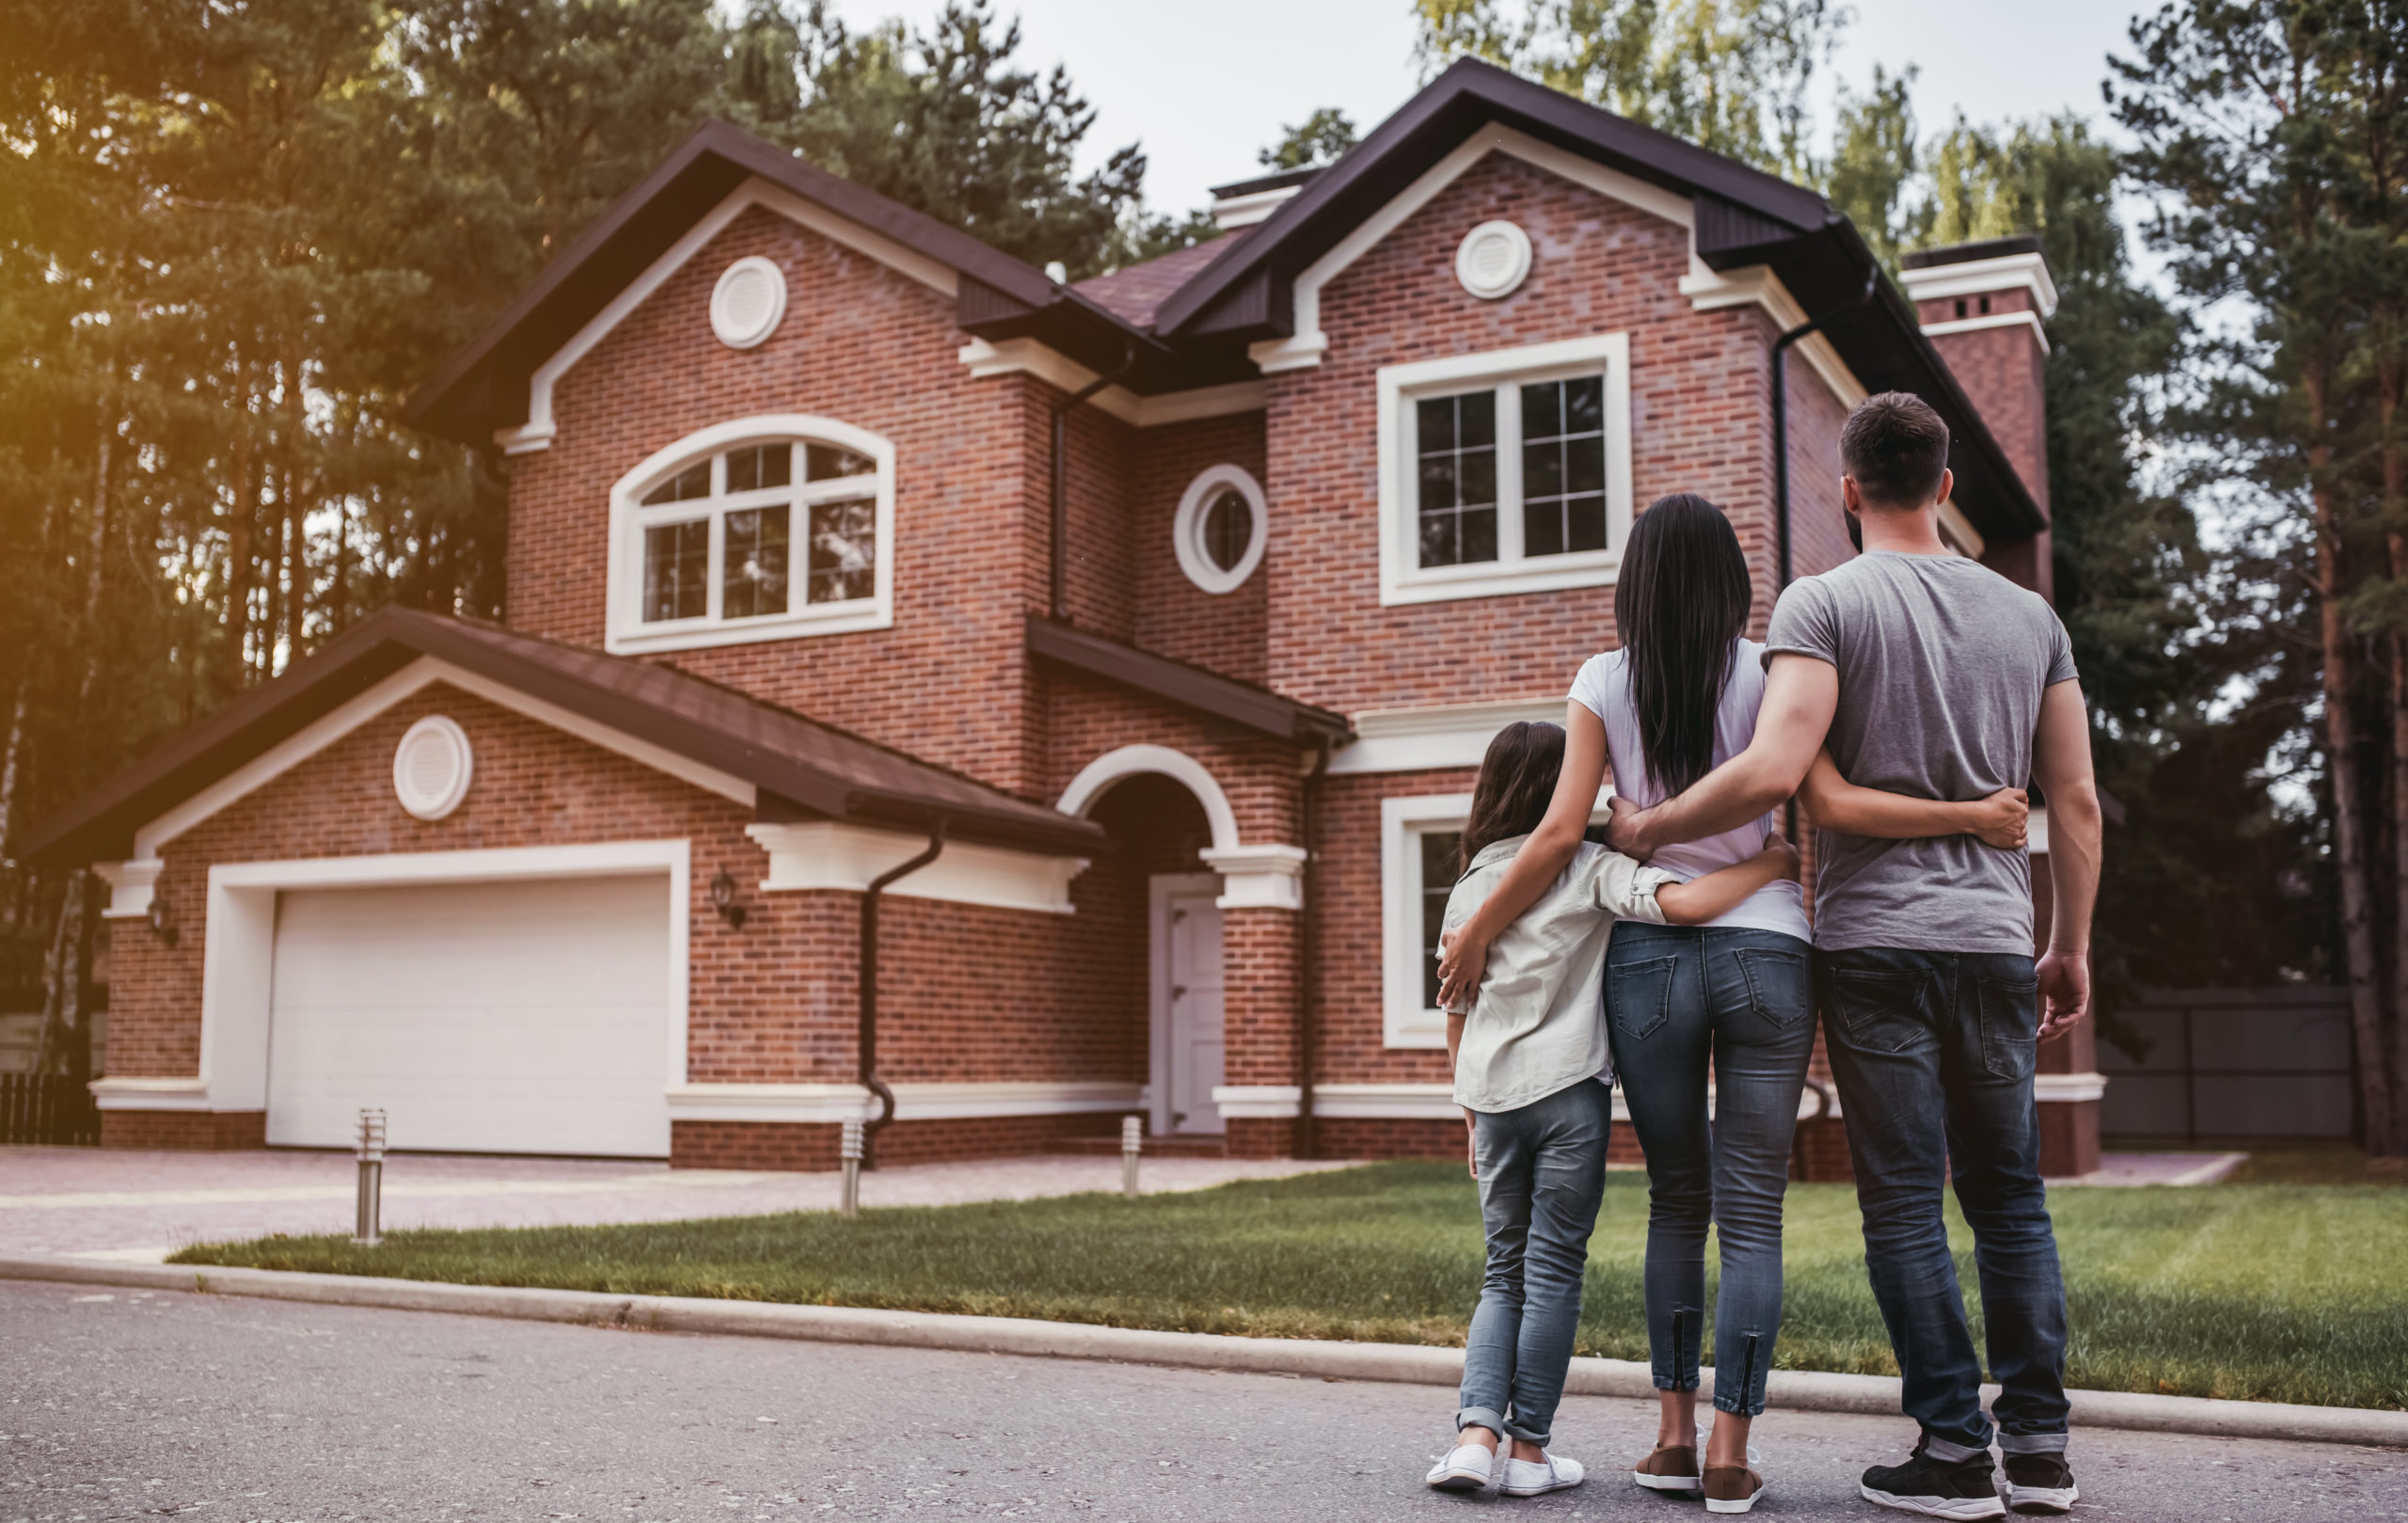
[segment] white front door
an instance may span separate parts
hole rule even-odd
[[[1216,902],[1221,888],[1217,875],[1161,875],[1151,880],[1152,936],[1154,1129],[1158,1134],[1221,1134],[1225,1127],[1211,1095],[1225,1081],[1224,984],[1222,961],[1222,915]]]

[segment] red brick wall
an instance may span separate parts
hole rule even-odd
[[[1784,357],[1787,367],[1788,440],[1793,574],[1801,578],[1830,570],[1857,554],[1847,536],[1846,518],[1841,489],[1839,437],[1849,412],[1795,345]],[[1760,639],[1774,604],[1774,562],[1758,562],[1758,589],[1751,634]]]
[[[1131,500],[1137,611],[1133,638],[1142,647],[1248,682],[1262,683],[1267,678],[1268,576],[1260,566],[1239,589],[1219,595],[1203,592],[1180,568],[1173,547],[1173,526],[1182,495],[1199,473],[1214,465],[1235,465],[1263,483],[1266,476],[1263,414],[1252,413],[1149,428],[1136,435]],[[1268,505],[1270,520],[1275,524],[1283,504],[1274,500]]]
[[[101,1146],[106,1149],[166,1150],[231,1150],[262,1149],[265,1145],[265,1112],[124,1111],[111,1110],[101,1114]]]
[[[1931,339],[2046,516],[2050,507],[2045,420],[2045,353],[2038,334],[2026,325],[1933,335]],[[1993,542],[1982,559],[2015,581],[2053,596],[2048,535]],[[1917,304],[1921,321],[1926,325],[1956,321],[1958,301],[1963,301],[1969,317],[2036,311],[2032,292],[2020,288],[1967,297],[1928,300]]]

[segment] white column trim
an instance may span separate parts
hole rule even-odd
[[[1301,1112],[1302,1090],[1300,1086],[1219,1086],[1212,1090],[1212,1099],[1224,1119],[1279,1119],[1296,1118]]]
[[[1215,904],[1222,909],[1269,908],[1298,912],[1303,908],[1302,877],[1307,854],[1302,848],[1281,844],[1259,844],[1224,849],[1213,847],[1198,852],[1201,859],[1223,878],[1223,892]]]
[[[165,867],[165,861],[155,856],[141,856],[122,862],[94,864],[92,869],[112,890],[108,907],[102,912],[103,919],[134,919],[147,917],[153,902],[156,880]]]
[[[1561,722],[1566,699],[1558,696],[1464,705],[1364,710],[1350,716],[1355,739],[1332,753],[1326,772],[1333,775],[1477,768],[1497,732],[1514,722]]]
[[[2052,351],[2039,313],[2025,309],[1925,324],[1920,330],[1928,337],[1933,337],[2006,327],[2028,326],[2044,356]]]
[[[768,853],[768,871],[758,885],[763,892],[865,891],[875,877],[920,853],[927,846],[926,836],[828,821],[750,824],[745,833]],[[1069,881],[1089,865],[1088,859],[1030,853],[983,844],[954,842],[932,864],[900,880],[884,892],[896,896],[1054,914],[1072,914]]]
[[[2039,1073],[2035,1076],[2035,1098],[2040,1103],[2065,1103],[2099,1101],[2102,1099],[2108,1081],[2104,1075],[2096,1071],[2076,1073]]]

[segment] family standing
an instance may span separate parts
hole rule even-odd
[[[1869,1271],[1922,1437],[1904,1464],[1868,1468],[1861,1494],[1885,1507],[1951,1519],[2068,1510],[2078,1494],[2067,1462],[2063,1288],[2038,1167],[2036,1045],[2087,1013],[2087,940],[2100,840],[2084,709],[2065,631],[2045,601],[1945,546],[1937,518],[1952,489],[1945,423],[1920,399],[1889,392],[1860,405],[1842,432],[1843,493],[1865,553],[1782,593],[1763,643],[1746,638],[1753,591],[1738,539],[1719,509],[1693,494],[1661,499],[1637,520],[1615,590],[1620,647],[1587,661],[1572,684],[1564,725],[1511,725],[1483,759],[1442,944],[1441,981],[1489,1253],[1468,1341],[1454,1448],[1427,1477],[1434,1487],[1533,1495],[1580,1483],[1583,1467],[1548,1446],[1575,1339],[1618,1075],[1650,1179],[1643,1302],[1660,1417],[1655,1448],[1630,1470],[1638,1485],[1703,1497],[1710,1512],[1747,1512],[1766,1488],[1747,1443],[1775,1362],[1782,1300],[1782,1203],[1819,1009],[1856,1171]],[[1941,1216],[1942,1188],[1952,1182],[1975,1240],[1990,1371],[2003,1388],[1989,1415]],[[2036,782],[2050,806],[2051,943],[2036,963],[2024,788]],[[1774,813],[1795,797],[1818,827],[1812,927]],[[1707,1330],[1703,1246],[1716,1228],[1721,1272]],[[1710,1347],[1714,1420],[1701,1446],[1694,1407]],[[1604,846],[1592,828],[1609,770],[1614,788]],[[2004,1453],[2007,1497],[1992,1478],[1991,1444]]]

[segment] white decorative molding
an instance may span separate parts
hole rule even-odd
[[[2052,316],[2058,305],[2058,294],[2043,257],[2036,251],[1987,259],[1900,270],[1899,280],[1909,298],[1917,302],[2020,290],[2029,291],[2042,317]]]
[[[525,424],[495,431],[496,442],[510,455],[547,450],[557,434],[552,400],[558,380],[620,323],[748,208],[760,205],[839,245],[855,250],[952,299],[958,295],[958,275],[952,268],[771,183],[753,177],[733,190],[533,372],[529,386],[529,420]]]
[[[1101,1113],[1135,1113],[1144,1107],[1142,1086],[1115,1082],[901,1083],[894,1085],[897,1121]],[[879,1103],[871,1092],[858,1084],[688,1084],[670,1085],[666,1093],[671,1119],[831,1124],[876,1116]]]
[[[396,745],[392,766],[392,780],[396,798],[405,811],[417,819],[432,822],[447,817],[462,803],[473,780],[473,749],[463,727],[446,715],[428,715],[412,723]]]
[[[1478,767],[1497,732],[1515,722],[1562,722],[1566,699],[1556,697],[1425,707],[1364,710],[1350,716],[1356,739],[1331,754],[1327,772],[1332,775],[1427,770]]]
[[[1176,512],[1173,529],[1175,557],[1184,575],[1202,591],[1216,595],[1231,593],[1244,584],[1259,566],[1267,545],[1268,515],[1266,495],[1253,475],[1236,465],[1221,464],[1206,468],[1187,487]],[[1225,568],[1214,563],[1202,542],[1206,510],[1226,492],[1233,490],[1246,502],[1250,515],[1250,539],[1235,565]]]
[[[1463,1109],[1452,1101],[1453,1087],[1450,1083],[1316,1084],[1313,1107],[1316,1118],[1384,1119],[1440,1119],[1461,1121]]]
[[[1250,380],[1143,397],[1117,385],[1108,387],[1090,400],[1098,409],[1126,424],[1141,428],[1262,410],[1267,405],[1268,388],[1263,381]],[[1080,391],[1099,378],[1099,373],[1032,338],[1009,339],[997,342],[973,337],[957,354],[974,380],[1026,373],[1064,392]]]
[[[1212,1089],[1212,1099],[1223,1119],[1276,1119],[1296,1118],[1301,1112],[1302,1088],[1291,1086],[1219,1086]]]
[[[741,257],[727,267],[715,285],[709,305],[709,320],[715,336],[727,347],[740,351],[757,347],[774,332],[784,313],[788,294],[784,273],[775,262],[761,255]]]
[[[2028,327],[2043,357],[2052,351],[2042,320],[2036,312],[2025,309],[1923,324],[1921,330],[1928,338],[2005,327]]]
[[[1295,846],[1259,844],[1226,849],[1212,847],[1199,852],[1201,860],[1223,877],[1223,891],[1215,905],[1224,910],[1259,908],[1299,911],[1303,908],[1302,875],[1308,853]]]
[[[561,878],[666,875],[667,883],[669,1003],[666,1071],[672,1085],[684,1082],[688,1013],[688,952],[690,912],[690,851],[684,838],[576,845],[215,864],[208,873],[198,1078],[210,1103],[168,1108],[258,1110],[265,1108],[272,973],[278,893],[299,889],[492,882]]]
[[[887,628],[894,624],[895,588],[895,448],[886,437],[837,420],[815,415],[767,414],[733,420],[697,431],[657,450],[614,483],[610,492],[605,649],[615,655],[722,646]],[[737,498],[741,504],[766,493],[805,519],[790,542],[786,612],[736,620],[720,618],[721,527],[724,493],[672,504],[645,505],[640,497],[674,468],[697,460],[710,460],[715,486],[721,479],[720,452],[746,443],[801,444],[812,441],[835,444],[875,462],[873,591],[869,597],[816,605],[807,599],[808,503],[861,500],[856,477],[844,482],[808,483],[799,461],[791,484]],[[710,516],[710,611],[702,618],[647,625],[642,617],[643,531],[650,522]]]
[[[1628,334],[1608,334],[1385,367],[1376,372],[1379,582],[1383,607],[1611,585],[1631,530],[1634,510]],[[1488,383],[1502,389],[1535,381],[1602,375],[1607,548],[1530,558],[1521,555],[1520,407],[1501,399],[1497,415],[1497,561],[1426,569],[1418,565],[1416,402],[1423,396],[1458,393]]]
[[[1305,187],[1304,182],[1251,192],[1230,197],[1214,198],[1210,209],[1217,226],[1225,231],[1256,225],[1267,219],[1279,205],[1298,195]]]
[[[1693,259],[1691,272],[1679,282],[1678,290],[1690,299],[1692,309],[1702,311],[1752,305],[1762,308],[1784,333],[1809,321],[1808,316],[1769,266],[1758,265],[1719,273]],[[1793,345],[1794,352],[1802,357],[1844,408],[1853,409],[1869,394],[1825,335],[1817,331]]]
[[[1214,850],[1235,850],[1239,846],[1239,832],[1234,811],[1221,786],[1203,764],[1182,752],[1164,746],[1142,744],[1122,747],[1096,758],[1079,772],[1056,802],[1058,812],[1084,817],[1096,800],[1113,784],[1133,775],[1156,772],[1169,777],[1190,789],[1205,812]]]
[[[827,821],[750,824],[745,833],[768,853],[768,871],[758,886],[765,892],[865,891],[873,879],[927,849],[926,836]],[[885,892],[895,896],[1055,914],[1073,913],[1068,886],[1088,865],[1087,859],[1027,853],[976,843],[949,842],[937,861],[895,882]]]
[[[423,657],[140,826],[135,833],[136,858],[156,857],[162,846],[305,761],[430,685],[438,681],[751,808],[755,804],[756,791],[751,784],[494,681],[436,658]]]
[[[96,863],[91,869],[111,888],[110,903],[102,912],[103,919],[135,919],[147,916],[153,902],[155,884],[165,865],[164,861],[152,855],[114,863]]]
[[[1321,290],[1491,152],[1500,152],[1688,230],[1694,222],[1690,199],[1499,124],[1482,126],[1298,275],[1293,281],[1293,336],[1250,345],[1249,354],[1265,374],[1320,364],[1329,345],[1318,321]]]
[[[1499,300],[1516,291],[1527,278],[1532,265],[1532,246],[1527,231],[1512,221],[1499,219],[1477,225],[1459,243],[1453,267],[1458,282],[1468,293],[1484,300]]]
[[[1445,1012],[1423,1004],[1419,853],[1414,840],[1422,829],[1459,829],[1469,814],[1473,795],[1460,792],[1382,799],[1381,805],[1383,1045],[1389,1048],[1445,1049]]]
[[[102,1111],[176,1111],[205,1112],[220,1109],[259,1109],[264,1099],[248,1106],[220,1106],[213,1103],[205,1079],[198,1077],[153,1078],[107,1076],[90,1081],[87,1087]]]
[[[2095,1102],[2102,1099],[2108,1081],[2102,1073],[2091,1071],[2079,1073],[2039,1073],[2035,1075],[2035,1098],[2040,1103]]]

